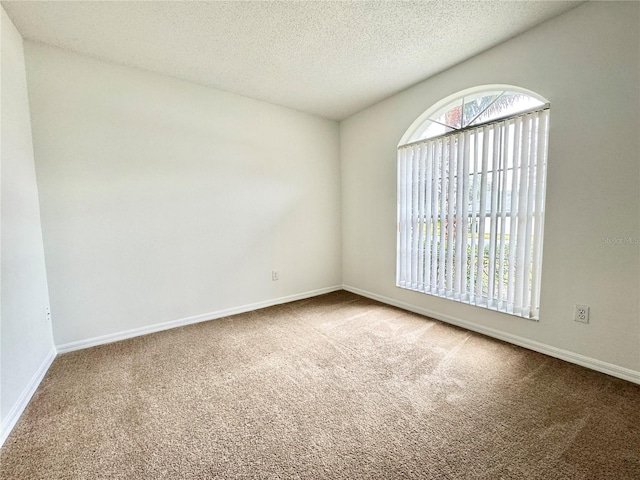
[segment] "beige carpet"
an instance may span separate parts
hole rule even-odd
[[[346,291],[58,356],[0,454],[2,479],[164,479],[224,478],[303,479],[635,479],[640,478],[640,386],[636,385],[347,293]]]

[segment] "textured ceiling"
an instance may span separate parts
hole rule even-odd
[[[342,119],[384,98],[466,59],[575,6],[581,2],[545,1],[434,1],[410,2],[401,1],[293,2],[67,2],[50,1],[46,2],[1,2],[24,37],[118,63],[142,68],[333,119]]]

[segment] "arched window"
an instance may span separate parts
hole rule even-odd
[[[538,319],[539,307],[549,115],[549,103],[537,94],[515,87],[498,86],[469,89],[438,102],[417,119],[406,132],[398,147],[398,209],[397,286],[532,319]]]

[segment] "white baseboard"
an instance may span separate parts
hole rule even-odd
[[[344,290],[393,306],[429,317],[498,339],[535,351],[603,373],[635,383],[640,384],[640,372],[613,364],[602,361],[569,351],[507,333],[487,327],[481,326],[453,316],[446,315],[420,307],[412,305],[387,297],[347,285],[343,285]]]
[[[58,354],[60,354],[118,341],[178,327],[233,315],[281,304],[312,297],[342,289],[342,285],[338,285],[329,287],[250,304],[184,318],[151,325],[86,339],[67,343],[56,346]]]
[[[56,357],[56,349],[51,349],[29,382],[17,401],[11,409],[7,416],[2,423],[0,430],[0,447],[2,446],[16,424],[48,370],[52,363]]]

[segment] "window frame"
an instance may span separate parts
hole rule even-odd
[[[396,286],[423,293],[428,294],[455,301],[469,304],[483,308],[521,317],[526,319],[539,320],[539,315],[541,280],[542,254],[542,246],[544,234],[544,212],[546,196],[546,175],[549,140],[549,116],[550,104],[545,98],[534,92],[523,88],[510,85],[484,85],[461,91],[447,97],[434,104],[416,119],[406,131],[398,145],[398,211],[397,222],[398,228],[396,270]],[[528,288],[528,304],[523,304],[514,311],[512,303],[510,310],[497,306],[501,304],[508,305],[500,299],[496,300],[496,292],[487,291],[487,297],[474,295],[474,290],[480,289],[483,294],[483,285],[484,277],[479,277],[475,278],[471,290],[467,290],[462,293],[469,298],[474,298],[474,301],[465,301],[459,296],[455,299],[451,292],[445,293],[439,291],[438,286],[433,284],[433,278],[430,285],[431,291],[417,288],[406,278],[401,278],[401,262],[407,262],[407,252],[405,251],[403,259],[401,261],[402,252],[401,237],[409,234],[406,229],[414,230],[418,226],[420,238],[429,236],[430,240],[424,245],[434,244],[440,234],[434,233],[439,229],[441,233],[443,229],[449,227],[442,227],[442,219],[444,218],[446,226],[447,214],[450,221],[452,217],[463,219],[456,213],[450,213],[461,208],[464,213],[465,208],[460,206],[453,199],[454,207],[447,204],[447,208],[439,204],[437,214],[433,213],[429,219],[425,218],[419,220],[418,225],[409,224],[405,215],[404,224],[401,215],[401,201],[405,204],[406,209],[407,200],[411,209],[422,208],[422,204],[416,204],[414,200],[401,199],[401,195],[404,196],[407,190],[416,189],[416,187],[410,185],[407,180],[403,186],[401,175],[401,151],[415,146],[421,148],[423,147],[417,144],[429,145],[434,142],[447,142],[443,137],[454,136],[449,142],[459,142],[465,131],[469,130],[469,135],[479,135],[481,131],[487,132],[489,128],[494,128],[502,123],[506,129],[510,128],[511,122],[515,122],[519,118],[525,118],[528,116],[535,117],[535,119],[529,128],[533,128],[535,122],[535,128],[536,140],[535,147],[536,151],[534,155],[533,136],[533,131],[528,132],[527,142],[531,142],[530,147],[528,144],[527,149],[527,171],[535,172],[536,183],[542,179],[542,187],[539,192],[537,187],[532,190],[533,187],[529,187],[529,193],[525,184],[522,189],[525,194],[534,197],[526,201],[532,201],[541,206],[536,208],[535,217],[531,216],[532,212],[527,209],[527,215],[524,218],[525,223],[530,224],[537,222],[537,216],[541,217],[539,226],[539,230],[534,230],[531,235],[536,232],[540,237],[532,236],[526,237],[509,237],[508,244],[508,248],[520,249],[520,242],[524,242],[524,247],[526,251],[526,244],[532,249],[532,257],[527,253],[525,258],[527,259],[524,264],[526,269],[526,272],[530,272],[528,282],[525,277],[520,277],[520,283],[517,283],[519,279],[509,277],[509,282],[515,283],[519,289]],[[484,122],[474,124],[475,116],[465,127],[461,121],[461,128],[455,128],[447,132],[429,137],[422,137],[428,127],[424,127],[425,124],[429,124],[433,122],[432,118],[435,113],[446,112],[445,108],[449,106],[453,109],[458,105],[463,105],[464,98],[472,95],[476,95],[485,92],[495,95],[496,91],[506,92],[510,92],[527,95],[541,104],[530,108],[521,110],[517,110],[507,115],[491,118]],[[481,243],[478,236],[475,241],[472,235],[470,244],[468,238],[464,237],[459,241],[468,247],[471,246],[477,241],[477,247],[483,246],[483,251],[481,254],[477,249],[475,254],[473,253],[468,254],[462,253],[463,257],[458,259],[457,261],[464,259],[471,262],[471,269],[477,269],[480,273],[484,268],[485,260],[490,262],[491,254],[488,258],[484,252],[484,248],[488,245],[490,246],[499,241],[490,222],[491,235],[495,235],[487,240],[485,235]],[[488,207],[486,200],[483,202],[481,197],[478,206],[478,211],[468,211],[466,217],[465,223],[470,221],[471,227],[476,228],[476,224],[484,223],[482,230],[486,236],[486,223],[489,216],[497,214],[486,209],[484,213],[480,211],[480,205],[483,204]],[[434,260],[433,256],[433,252],[427,252],[425,246],[418,247],[418,252],[416,253],[414,244],[411,255],[418,255],[422,258],[431,258],[427,261],[444,262],[443,260]],[[505,215],[509,218],[509,222],[517,222],[518,226],[523,220],[521,209],[513,212],[509,206],[509,212]],[[503,258],[498,259],[494,257],[494,264],[490,267],[490,271],[495,275],[501,275],[502,271],[497,271],[498,263],[502,266]],[[484,166],[482,172],[477,171],[473,174],[480,176],[485,175],[494,179],[497,171],[488,170]],[[439,185],[442,181],[442,177],[431,179],[431,185],[427,184],[425,178],[425,188],[428,189]],[[446,273],[440,271],[445,263],[438,263],[438,272],[435,274],[438,279],[438,284],[441,285],[443,281],[440,276],[444,277]],[[458,173],[456,169],[456,175],[448,178],[451,183],[451,178],[455,178],[455,189],[461,188],[461,184],[468,183],[468,180],[457,180]],[[499,161],[506,161],[506,158],[509,154],[503,151],[497,152],[492,150],[491,156],[500,156],[507,155]],[[456,239],[452,242],[448,241],[449,248],[454,247],[454,252],[459,240]],[[477,192],[482,198],[482,191],[486,197],[490,193],[487,189],[479,192],[472,191],[474,197]],[[450,282],[450,274],[448,269],[452,268],[452,264],[447,263],[447,282]],[[545,110],[544,123],[540,123],[538,115]],[[537,162],[542,162],[542,168],[538,168],[537,164],[530,163],[529,157]],[[502,175],[507,174],[508,176],[509,167],[500,170]],[[419,268],[427,271],[430,269],[419,262]],[[453,225],[453,237],[457,235],[455,223]],[[427,202],[426,197],[421,196],[420,202]],[[542,124],[546,129],[542,132],[538,131]],[[500,209],[499,213],[504,221],[505,216]],[[492,282],[488,280],[490,285],[496,285],[497,280]],[[520,188],[513,194],[520,196]],[[540,146],[540,140],[544,140],[544,144],[542,148]],[[508,269],[515,268],[513,265],[507,264]],[[439,250],[437,258],[444,254]],[[505,235],[505,231],[501,231],[502,239]],[[505,288],[511,288],[510,284],[505,284]],[[426,234],[422,232],[423,228],[427,228]],[[413,232],[410,236],[415,237],[417,233]],[[449,154],[454,150],[453,146],[451,146]],[[448,256],[455,255],[455,253],[447,253]],[[446,162],[451,162],[452,158],[448,158]],[[438,227],[434,223],[437,217]],[[466,233],[469,225],[463,229]],[[471,162],[471,157],[464,157]],[[438,161],[445,162],[444,157]],[[486,160],[496,162],[493,158]],[[452,202],[448,196],[447,203]],[[510,169],[516,168],[515,163]],[[454,281],[459,284],[459,278]],[[456,193],[457,199],[461,197]],[[433,195],[438,197],[438,192]],[[460,267],[455,267],[458,272]],[[478,278],[479,278],[480,285],[478,287]],[[410,182],[416,182],[415,178]],[[477,200],[471,200],[474,204]],[[479,266],[482,260],[482,268]],[[523,129],[525,124],[521,124]],[[495,129],[493,135],[496,136]],[[515,157],[511,160],[515,162]],[[518,170],[521,165],[517,165]],[[518,257],[522,263],[522,258]],[[467,285],[464,281],[462,285]],[[519,145],[515,148],[520,149]],[[404,175],[408,174],[405,170]],[[424,171],[421,175],[425,176]],[[480,221],[484,218],[485,222]],[[501,192],[500,195],[506,195]],[[406,230],[403,233],[402,228]],[[501,209],[505,208],[504,204]],[[501,97],[499,95],[496,100]],[[482,111],[478,115],[482,115]],[[416,154],[414,150],[412,154]],[[430,192],[427,196],[431,196]],[[450,231],[447,235],[451,235]],[[444,196],[444,193],[439,194]],[[443,240],[440,240],[441,245]],[[505,146],[507,145],[505,140]]]

